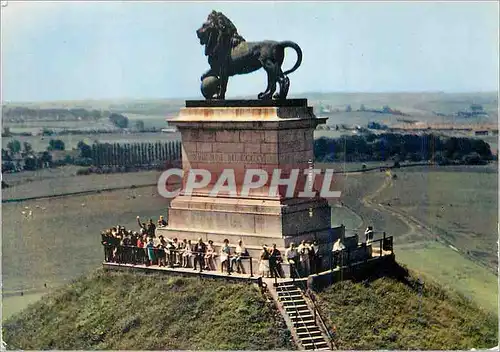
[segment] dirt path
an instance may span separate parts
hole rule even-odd
[[[385,179],[383,184],[376,190],[372,193],[362,198],[361,202],[365,206],[372,209],[377,212],[381,210],[397,218],[403,222],[408,228],[407,232],[402,234],[398,234],[397,239],[404,242],[410,237],[419,234],[418,230],[422,230],[426,228],[419,222],[415,219],[408,216],[403,212],[395,210],[388,206],[386,206],[380,203],[375,203],[374,199],[385,190],[393,186],[392,174],[388,173]]]
[[[491,271],[490,267],[479,261],[474,257],[466,252],[455,247],[452,242],[439,234],[440,229],[433,229],[431,226],[409,214],[403,210],[376,202],[375,198],[388,188],[393,187],[394,183],[391,173],[388,173],[383,184],[372,193],[362,198],[361,201],[364,206],[376,212],[382,211],[398,219],[408,227],[408,231],[394,237],[398,246],[403,246],[407,244],[411,244],[413,245],[430,241],[437,241],[453,250],[461,255],[465,258],[474,262]]]

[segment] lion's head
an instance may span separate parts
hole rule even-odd
[[[205,55],[210,55],[214,54],[214,49],[219,47],[222,40],[227,41],[231,47],[233,47],[244,41],[244,38],[239,35],[235,26],[225,15],[220,12],[212,11],[208,16],[206,21],[203,24],[196,32],[201,45],[205,45]]]

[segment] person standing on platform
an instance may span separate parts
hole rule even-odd
[[[204,264],[204,258],[206,250],[206,246],[202,239],[203,238],[199,238],[198,243],[196,243],[193,249],[194,249],[194,270],[197,270],[197,264],[199,264],[201,270],[203,268]]]
[[[285,251],[285,256],[290,266],[290,277],[295,278],[293,277],[297,277],[297,271],[298,253],[295,247],[295,246],[294,242],[290,243],[290,247]]]
[[[111,246],[109,242],[109,236],[107,232],[101,232],[101,244],[103,245],[104,249],[105,258],[105,262],[110,262],[112,258],[112,251],[110,250]]]
[[[144,247],[146,244],[143,240],[142,236],[137,233],[137,240],[136,244],[137,250],[137,260],[139,264],[145,264],[146,259],[144,249]]]
[[[242,240],[239,240],[238,245],[235,249],[235,254],[231,259],[231,266],[230,270],[233,271],[233,267],[235,262],[236,264],[236,269],[237,273],[245,273],[244,266],[243,268],[242,262],[243,256],[247,256],[248,254],[245,247],[244,246]]]
[[[260,272],[262,277],[267,276],[269,279],[270,275],[269,260],[270,255],[267,249],[267,245],[263,245],[263,249],[260,256],[259,271]]]
[[[156,230],[156,225],[154,224],[152,219],[150,217],[148,224],[147,223],[147,228],[146,230],[149,236],[155,238],[156,236],[155,232]]]
[[[174,267],[175,266],[180,266],[180,256],[179,249],[180,245],[177,238],[174,238],[172,243],[171,256],[171,261]]]
[[[155,261],[154,250],[154,245],[153,238],[149,238],[149,242],[148,242],[146,247],[149,261],[149,265],[153,265],[154,261]]]
[[[184,268],[187,268],[191,266],[191,258],[193,254],[192,253],[192,247],[191,240],[186,241],[186,239],[184,239],[184,242],[186,242],[184,250],[182,256],[182,263]]]
[[[208,246],[206,246],[205,257],[204,256],[205,261],[205,265],[204,269],[207,270],[216,270],[215,260],[216,254],[215,248],[214,248],[212,239],[208,241]]]
[[[229,239],[224,239],[222,248],[221,249],[220,254],[221,268],[221,272],[225,271],[223,270],[225,265],[228,273],[229,274],[231,270],[229,261],[230,255]]]
[[[335,243],[334,242],[332,253],[333,251],[333,268],[337,268],[341,262],[343,251],[345,248],[345,247],[341,241],[340,237]]]
[[[298,249],[299,256],[300,262],[300,271],[303,276],[308,276],[310,273],[310,248],[308,244],[307,244],[305,240],[303,240],[299,246]]]
[[[281,253],[276,247],[276,244],[273,244],[270,252],[269,263],[270,267],[271,277],[279,278],[282,277],[282,271],[281,264],[282,260]]]
[[[374,234],[373,227],[369,225],[365,231],[365,237],[366,245],[370,245],[373,240]]]
[[[149,220],[148,224],[144,223],[141,223],[140,218],[139,216],[136,216],[138,224],[141,229],[141,231],[145,232],[149,237],[151,237],[155,238],[156,237],[155,232],[156,229],[156,225],[154,224],[152,219],[149,219]]]
[[[318,243],[319,242],[315,241],[313,243],[309,243],[310,250],[309,255],[309,260],[311,268],[311,273],[318,274],[320,270],[321,264],[319,260],[319,254],[318,252],[319,248]]]
[[[157,245],[158,251],[157,250],[158,256],[158,266],[161,267],[161,266],[166,267],[166,259],[167,255],[166,251],[167,243],[164,239],[162,235],[160,235],[159,238],[159,244]]]

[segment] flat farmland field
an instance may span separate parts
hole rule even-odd
[[[346,227],[349,233],[357,232],[361,237],[366,226],[373,225],[378,238],[384,230],[388,235],[394,236],[395,254],[398,261],[444,285],[450,289],[461,293],[489,311],[497,313],[498,302],[497,251],[497,225],[498,219],[497,186],[498,174],[496,170],[497,165],[470,167],[416,167],[396,169],[389,175],[384,172],[348,173],[338,177],[342,196],[337,205],[346,207],[358,215],[361,221],[356,222],[353,216],[348,222],[353,228]],[[397,178],[393,180],[390,175],[396,174]],[[339,222],[332,218],[332,222]]]
[[[498,239],[497,225],[498,221],[498,174],[487,167],[463,167],[455,170],[449,169],[421,170],[403,169],[396,171],[398,178],[376,196],[374,200],[379,203],[388,204],[407,214],[420,220],[427,225],[430,231],[483,264],[494,270],[498,267],[497,243]]]
[[[102,190],[110,188],[131,188],[139,186],[152,185],[156,185],[161,172],[152,170],[146,171],[126,173],[104,174],[96,174],[76,176],[76,171],[80,168],[72,166],[66,166],[61,168],[51,169],[41,169],[36,171],[8,174],[4,175],[4,181],[12,187],[2,190],[2,200],[38,197],[43,197],[63,194],[68,193]]]
[[[157,195],[156,188],[149,186],[81,196],[64,197],[55,199],[41,199],[16,203],[2,203],[2,270],[3,292],[3,314],[10,314],[20,310],[46,290],[45,285],[50,289],[70,281],[97,268],[103,260],[103,251],[100,241],[100,233],[103,229],[120,224],[137,231],[136,215],[145,220],[150,217],[156,220],[161,215],[166,215],[169,201]],[[31,210],[32,216],[27,215]],[[23,292],[24,298],[20,297]]]
[[[74,176],[81,167],[72,165],[55,168],[50,168],[40,169],[32,171],[25,171],[17,173],[5,173],[2,175],[3,179],[9,186],[13,186],[18,185],[29,182],[38,181],[46,179],[57,178],[62,178]],[[7,189],[4,189],[2,193],[3,194]],[[6,198],[4,194],[2,198]]]
[[[437,282],[445,288],[460,293],[467,298],[486,310],[494,314],[498,314],[498,283],[497,276],[474,261],[466,258],[460,253],[453,250],[448,246],[435,241],[426,241],[428,242],[413,243],[403,246],[396,247],[396,257],[398,261],[406,265],[417,273],[421,273]]]
[[[2,250],[3,314],[4,318],[22,309],[53,288],[70,281],[100,266],[103,259],[103,250],[100,244],[100,231],[119,224],[138,231],[136,220],[138,214],[144,221],[151,217],[155,220],[161,215],[167,216],[169,200],[158,196],[156,184],[161,171],[147,171],[117,174],[95,174],[84,176],[75,176],[77,167],[67,166],[55,169],[48,169],[4,175],[4,179],[11,187],[2,190],[2,200],[32,197],[44,197],[82,191],[97,191],[86,195],[69,196],[2,203]],[[102,189],[124,187],[124,189],[101,192]]]

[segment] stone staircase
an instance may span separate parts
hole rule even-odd
[[[300,343],[305,350],[331,350],[326,338],[316,323],[314,314],[310,309],[302,294],[301,290],[294,285],[292,281],[287,282],[281,282],[277,284],[276,290],[279,303],[283,306],[285,312],[288,316],[293,325],[293,327]]]

